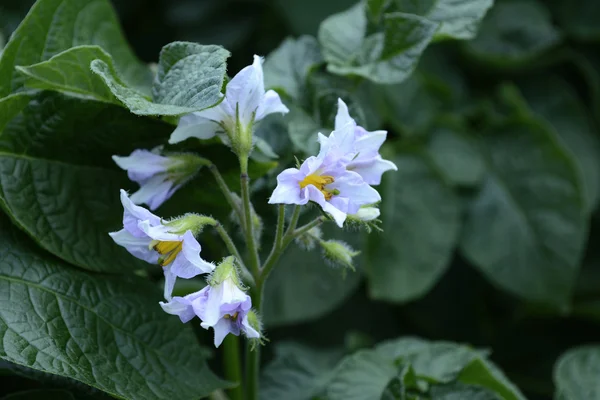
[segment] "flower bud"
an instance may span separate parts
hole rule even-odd
[[[360,251],[356,251],[345,242],[337,240],[319,241],[323,251],[323,255],[327,261],[331,262],[332,264],[355,270],[352,259],[360,253]]]
[[[254,350],[258,345],[263,346],[268,339],[264,335],[262,331],[262,323],[260,318],[258,314],[254,310],[250,310],[247,314],[247,320],[249,325],[254,331],[258,333],[259,337],[250,336],[246,335],[251,345],[251,350]]]
[[[206,225],[212,226],[216,225],[217,221],[211,217],[206,216],[193,213],[188,213],[186,214],[164,223],[164,225],[169,227],[170,232],[177,233],[183,233],[189,230],[196,236],[201,232]]]
[[[314,249],[317,242],[321,239],[322,235],[322,230],[318,226],[313,228],[307,232],[302,234],[295,239],[296,244],[303,249],[307,251],[310,251]]]

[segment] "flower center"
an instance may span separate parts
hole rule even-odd
[[[159,264],[163,267],[173,262],[179,253],[182,249],[183,241],[158,241],[153,247],[161,256],[159,259]]]
[[[318,190],[322,192],[326,200],[330,200],[333,195],[334,195],[336,191],[330,191],[324,188],[325,186],[334,182],[333,176],[312,174],[305,177],[299,184],[300,188],[303,189],[307,186],[311,185],[315,186]]]
[[[239,312],[235,312],[233,315],[227,314],[226,314],[222,317],[226,319],[232,319],[230,320],[236,321],[236,320],[238,316]]]

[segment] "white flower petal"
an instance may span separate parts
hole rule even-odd
[[[123,247],[131,254],[137,258],[152,264],[157,264],[158,260],[158,254],[149,247],[151,239],[146,236],[142,237],[138,237],[134,236],[125,229],[119,230],[121,231],[109,233],[112,239],[119,245]]]
[[[247,338],[260,338],[260,333],[251,326],[246,315],[243,319],[242,322],[242,327],[243,331]]]
[[[183,236],[182,250],[176,257],[171,267],[171,272],[180,278],[189,279],[194,277],[200,274],[209,273],[214,269],[214,265],[203,260],[200,257],[201,246],[190,231],[188,229]]]
[[[225,319],[221,319],[213,326],[214,334],[214,344],[217,349],[222,343],[224,339],[231,331],[231,322]]]
[[[243,125],[247,125],[251,122],[252,114],[256,112],[263,99],[265,93],[264,88],[264,80],[262,66],[262,59],[255,55],[253,64],[244,68],[227,84],[225,101],[228,103],[232,111],[238,110],[240,121]]]
[[[307,188],[309,193],[309,197],[311,201],[313,201],[321,206],[323,210],[331,215],[338,226],[342,228],[347,215],[346,213],[338,209],[333,205],[326,200],[322,192],[318,190],[314,185],[308,185]]]
[[[338,110],[335,119],[335,130],[340,129],[344,126],[349,123],[355,123],[354,119],[349,115],[349,111],[347,106],[344,101],[340,98],[338,98]]]
[[[172,299],[172,294],[174,287],[176,279],[176,276],[170,271],[170,267],[166,266],[168,267],[163,267],[164,277],[165,277],[164,288],[164,292],[163,294],[165,299],[169,301]]]
[[[126,191],[122,190],[121,189],[120,194],[121,201],[124,209],[123,224],[126,230],[136,237],[144,237],[145,233],[138,228],[138,221],[143,220],[148,221],[148,225],[154,226],[162,224],[160,218],[144,208],[136,205],[132,202],[128,196]]]
[[[214,110],[209,113],[205,113],[198,112],[185,115],[180,118],[178,125],[171,135],[169,139],[170,144],[178,143],[192,137],[204,140],[209,139],[215,136],[217,132],[221,129],[216,121],[209,118],[204,115],[208,114],[211,116],[219,116],[217,121],[221,121],[220,114],[217,110]]]
[[[302,192],[300,188],[299,183],[304,177],[302,173],[297,169],[293,168],[290,168],[283,171],[278,175],[277,180],[278,183],[269,200],[269,204],[295,204],[302,205],[308,203],[308,198],[302,196]]]
[[[265,94],[256,112],[255,120],[258,121],[262,120],[265,117],[270,114],[277,113],[287,114],[289,110],[282,102],[278,93],[273,90],[268,90]]]
[[[156,175],[151,178],[141,185],[140,189],[131,195],[130,200],[137,204],[147,204],[150,209],[154,210],[164,203],[168,199],[169,199],[180,186],[174,186],[174,182],[168,179],[168,175]]]
[[[386,160],[382,159],[380,155],[375,158],[368,163],[362,162],[356,162],[351,165],[352,171],[356,172],[362,177],[365,182],[371,185],[379,185],[381,182],[382,176],[384,172],[391,170],[397,171],[397,166],[393,162]]]
[[[140,183],[140,184],[153,176],[157,174],[165,173],[171,161],[168,157],[162,156],[147,150],[139,149],[133,151],[130,155],[125,157],[117,156],[112,157],[117,165],[128,172],[128,177],[133,181]]]

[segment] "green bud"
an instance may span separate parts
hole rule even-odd
[[[310,251],[314,249],[317,243],[322,237],[322,232],[319,226],[313,228],[307,232],[298,236],[295,240],[296,244],[303,249],[307,251]]]
[[[195,235],[197,235],[202,231],[205,226],[213,226],[217,224],[217,221],[211,217],[206,216],[192,213],[189,213],[174,219],[170,221],[164,223],[164,225],[170,227],[170,232],[176,234],[182,234],[189,230]]]
[[[250,342],[251,346],[251,350],[254,351],[257,346],[263,346],[268,340],[264,335],[262,331],[262,323],[258,314],[254,310],[250,310],[247,314],[248,322],[251,327],[259,333],[260,337],[258,338],[247,338]]]
[[[190,153],[170,153],[164,155],[168,156],[171,162],[166,171],[169,175],[171,180],[177,184],[182,184],[195,176],[203,166],[207,166],[212,165],[210,161],[206,159]]]
[[[355,250],[345,242],[337,240],[328,240],[319,242],[323,250],[323,255],[327,261],[331,262],[332,264],[355,270],[352,259],[361,252]]]
[[[373,229],[381,232],[382,230],[378,225],[381,221],[378,219],[380,212],[378,208],[371,206],[360,208],[356,214],[350,215],[347,216],[345,227],[358,229],[363,229],[370,233]]]

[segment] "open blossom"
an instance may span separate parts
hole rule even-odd
[[[209,273],[214,269],[214,265],[203,260],[200,256],[201,247],[194,235],[193,230],[198,227],[198,220],[200,216],[193,215],[168,222],[165,222],[160,218],[144,208],[137,206],[130,200],[125,191],[121,189],[121,201],[124,208],[123,222],[124,228],[117,232],[113,232],[109,234],[118,245],[122,246],[134,256],[149,263],[158,264],[163,267],[165,278],[165,284],[164,297],[169,300],[177,277],[188,279],[203,273]]]
[[[282,103],[278,94],[274,90],[265,91],[262,64],[262,58],[255,55],[253,64],[244,68],[232,78],[226,87],[225,98],[215,107],[183,116],[180,120],[178,126],[169,139],[169,143],[177,143],[191,137],[202,139],[208,139],[218,135],[227,142],[234,142],[238,139],[234,135],[242,135],[251,142],[251,129],[253,122],[260,121],[266,116],[273,113],[288,113],[288,108]]]
[[[157,208],[190,179],[194,176],[202,165],[206,164],[206,160],[191,154],[185,154],[169,156],[163,156],[154,151],[139,149],[125,157],[113,156],[113,160],[121,168],[127,171],[129,179],[136,182],[140,185],[140,189],[130,196],[135,205],[145,203],[153,210]]]
[[[214,332],[214,346],[218,348],[228,333],[232,333],[236,336],[243,332],[248,338],[259,339],[261,335],[258,330],[254,328],[249,320],[252,304],[251,297],[242,290],[233,262],[233,257],[228,257],[216,268],[206,287],[199,291],[183,297],[175,297],[168,303],[160,303],[165,312],[179,316],[182,322],[187,322],[197,315],[201,320],[201,326],[206,329],[213,328]]]
[[[353,124],[347,124],[339,130],[333,131],[329,138],[338,138],[322,146],[319,155],[310,157],[305,160],[299,169],[289,168],[280,173],[277,178],[278,183],[269,201],[270,204],[293,204],[304,205],[311,201],[320,205],[324,211],[331,215],[338,226],[342,227],[348,214],[356,214],[362,205],[372,204],[381,201],[379,193],[367,184],[358,173],[347,170],[346,166],[349,161],[344,155],[354,146]]]
[[[363,127],[357,125],[354,119],[350,117],[347,105],[340,99],[338,99],[338,111],[335,120],[335,131],[339,130],[348,124],[353,125],[353,142],[346,137],[338,135],[331,135],[327,137],[320,135],[319,140],[322,146],[332,146],[343,150],[346,154],[339,154],[340,157],[345,157],[347,164],[346,168],[359,174],[365,182],[371,185],[376,185],[380,184],[383,173],[390,170],[397,170],[396,166],[393,162],[383,159],[379,153],[379,150],[386,138],[387,132],[382,130],[371,132],[366,131]],[[349,150],[347,144],[351,142],[354,143]]]

